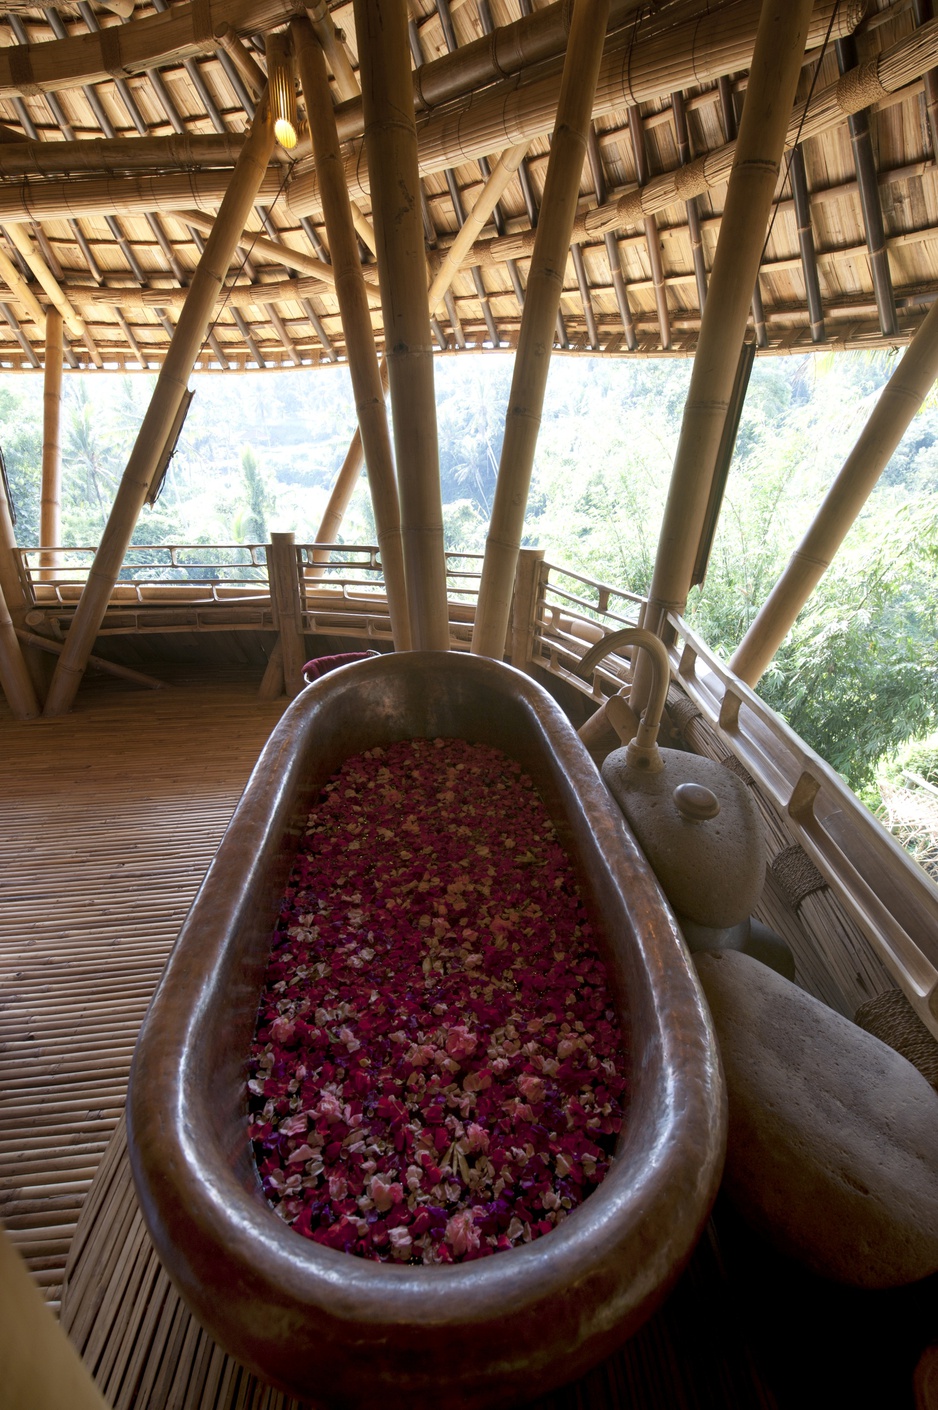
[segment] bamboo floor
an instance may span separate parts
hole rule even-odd
[[[296,1402],[261,1383],[211,1341],[177,1297],[151,1246],[138,1208],[126,1158],[122,1114],[133,1041],[166,955],[281,703],[259,702],[256,679],[229,673],[208,677],[177,671],[165,691],[149,692],[111,682],[83,687],[74,713],[59,720],[20,725],[0,706],[0,1158],[0,1215],[54,1308],[94,1374],[111,1404],[128,1410],[301,1410]],[[912,1410],[912,1368],[926,1339],[917,1293],[853,1296],[786,1267],[720,1210],[663,1307],[624,1349],[583,1379],[538,1402],[537,1410],[721,1410],[768,1410],[844,1404]]]
[[[74,713],[51,721],[14,722],[0,697],[0,1217],[50,1302],[56,1307],[74,1226],[99,1162],[121,1115],[135,1036],[167,955],[259,752],[283,708],[283,702],[261,702],[254,677],[233,673],[193,682],[177,668],[165,690],[150,691],[112,681],[83,685]]]

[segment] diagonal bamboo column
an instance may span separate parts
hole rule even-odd
[[[169,431],[174,423],[194,361],[202,347],[221,288],[272,154],[275,139],[265,100],[259,105],[246,142],[238,158],[212,233],[206,242],[142,424],[122,478],[102,539],[70,628],[65,649],[56,667],[45,708],[46,715],[58,715],[71,707],[91,651]]]
[[[395,649],[410,650],[411,639],[401,531],[400,504],[384,393],[353,220],[345,183],[323,50],[308,20],[293,20],[291,29],[319,177],[327,236],[331,253],[359,424],[367,468]]]
[[[401,507],[401,518],[413,647],[446,651],[450,645],[430,320],[428,304],[406,8],[403,0],[355,0],[354,12],[360,52],[366,147],[375,228]]]
[[[40,540],[41,545],[55,546],[61,542],[61,418],[63,363],[63,319],[56,309],[51,309],[46,317],[45,360],[43,402],[43,423]],[[40,578],[49,580],[55,577],[56,554],[52,552],[43,552],[40,556]]]
[[[537,235],[530,268],[489,533],[487,539],[471,651],[501,659],[505,650],[512,596],[534,456],[551,355],[553,330],[557,317],[587,143],[587,137],[609,11],[609,0],[575,0]]]
[[[41,712],[31,677],[24,658],[5,597],[0,588],[0,686],[15,717],[25,719],[37,717]]]
[[[755,687],[851,528],[938,374],[938,302],[932,306],[886,386],[848,458],[832,484],[811,525],[732,658],[729,667],[746,683]]]
[[[661,636],[667,612],[684,609],[704,524],[720,441],[732,392],[791,109],[800,72],[812,0],[764,0],[729,185],[663,522],[643,625]],[[642,652],[637,662],[630,703],[639,715],[648,701],[651,675]]]

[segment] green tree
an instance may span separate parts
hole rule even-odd
[[[242,543],[265,543],[269,541],[268,516],[275,508],[275,500],[269,489],[254,452],[250,447],[245,447],[241,455],[240,464],[241,468],[243,501],[235,517],[233,526],[235,538]]]

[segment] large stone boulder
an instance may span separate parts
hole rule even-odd
[[[866,1288],[886,1288],[913,1282],[938,1271],[938,1096],[917,1070],[900,1055],[765,966],[738,952],[720,951],[694,956],[717,1031],[728,1091],[729,1133],[724,1188],[745,1219],[780,1250],[825,1277]]]

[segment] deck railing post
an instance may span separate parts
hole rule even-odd
[[[271,533],[271,541],[268,551],[268,568],[272,610],[281,648],[282,669],[287,695],[293,698],[303,687],[302,667],[306,659],[305,638],[303,630],[302,605],[295,541],[293,532]]]
[[[510,664],[528,672],[533,658],[535,635],[539,609],[543,594],[543,566],[545,551],[539,548],[522,548],[519,553],[511,613],[511,633]]]

